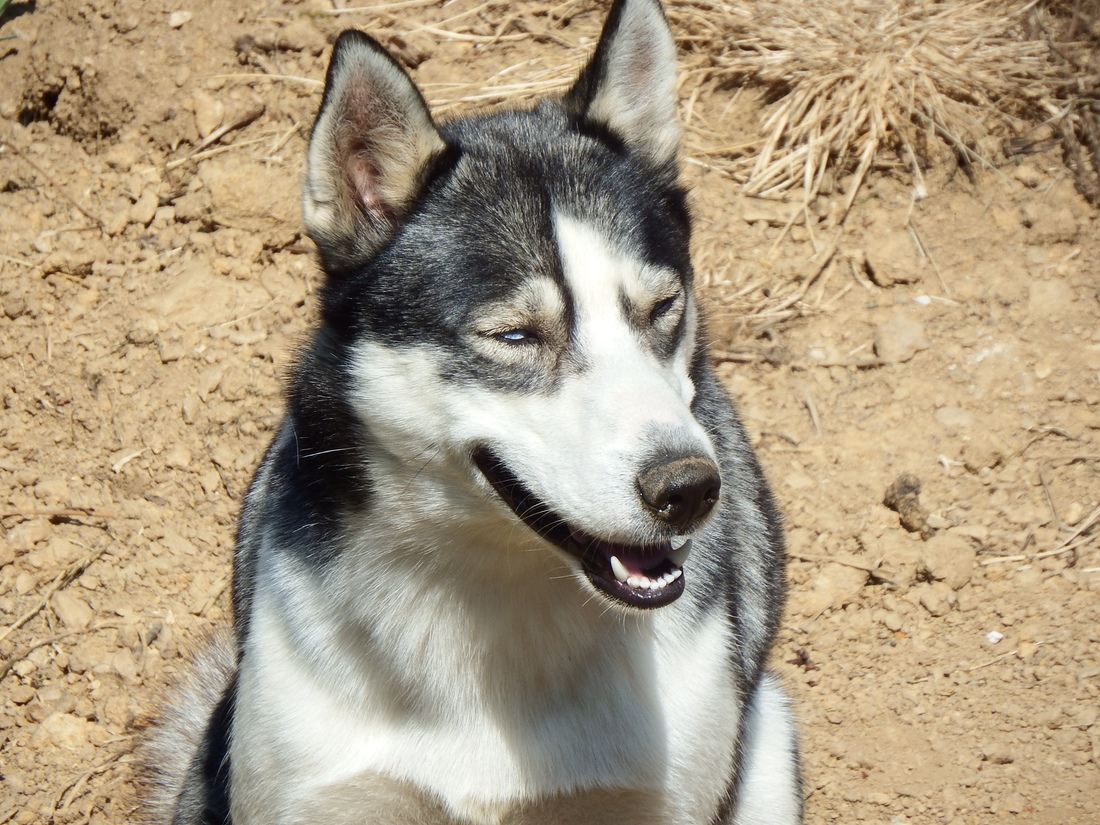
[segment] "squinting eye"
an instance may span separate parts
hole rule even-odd
[[[510,344],[531,344],[539,342],[537,334],[532,331],[524,329],[510,329],[494,334],[499,339]]]
[[[680,296],[680,292],[674,295],[657,302],[653,307],[651,311],[650,318],[651,322],[655,322],[661,317],[669,312],[676,303]]]

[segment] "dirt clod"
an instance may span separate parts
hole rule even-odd
[[[927,531],[927,512],[920,503],[921,481],[917,476],[910,474],[899,475],[887,488],[883,498],[883,504],[890,509],[898,513],[902,527],[911,532],[919,532],[923,533]]]

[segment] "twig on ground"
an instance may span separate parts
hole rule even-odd
[[[228,132],[247,126],[261,116],[265,110],[265,106],[261,103],[249,109],[233,120],[218,127],[199,143],[192,152],[192,157],[207,147],[217,142]]]
[[[1100,455],[1080,455],[1062,459],[1049,459],[1040,463],[1038,472],[1040,481],[1048,506],[1051,511],[1054,520],[1059,529],[1065,532],[1073,532],[1074,528],[1063,521],[1057,511],[1050,488],[1050,481],[1046,472],[1055,466],[1066,466],[1087,461],[1093,461],[1100,462]]]
[[[63,508],[23,509],[0,512],[0,519],[12,517],[73,517],[82,516],[107,519],[118,517],[118,512],[111,510],[99,510],[95,508],[75,507],[67,507]]]
[[[22,646],[19,650],[0,663],[0,679],[4,678],[15,664],[25,658],[36,649],[55,644],[68,638],[104,629],[113,629],[121,626],[121,622],[102,622],[83,630],[66,631]]]
[[[128,747],[121,749],[106,760],[92,767],[64,786],[61,789],[51,808],[51,814],[56,814],[65,810],[71,805],[90,778],[109,769],[117,764],[122,757],[132,752],[134,746],[132,742]]]
[[[57,576],[40,598],[37,604],[0,632],[0,641],[2,641],[33,618],[46,607],[54,593],[67,586],[108,549],[104,546],[89,553],[77,561],[71,564]]]

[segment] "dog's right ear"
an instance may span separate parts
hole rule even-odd
[[[317,243],[327,272],[345,272],[364,265],[390,238],[421,189],[433,160],[446,146],[417,87],[407,73],[375,40],[360,32],[348,29],[338,37],[328,69],[321,107],[310,136],[303,196],[304,221],[307,233]]]

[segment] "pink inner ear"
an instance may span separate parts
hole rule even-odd
[[[384,202],[379,196],[377,182],[377,173],[366,154],[362,152],[357,152],[352,154],[349,160],[348,175],[357,201],[367,215],[378,220],[388,220],[389,212]]]

